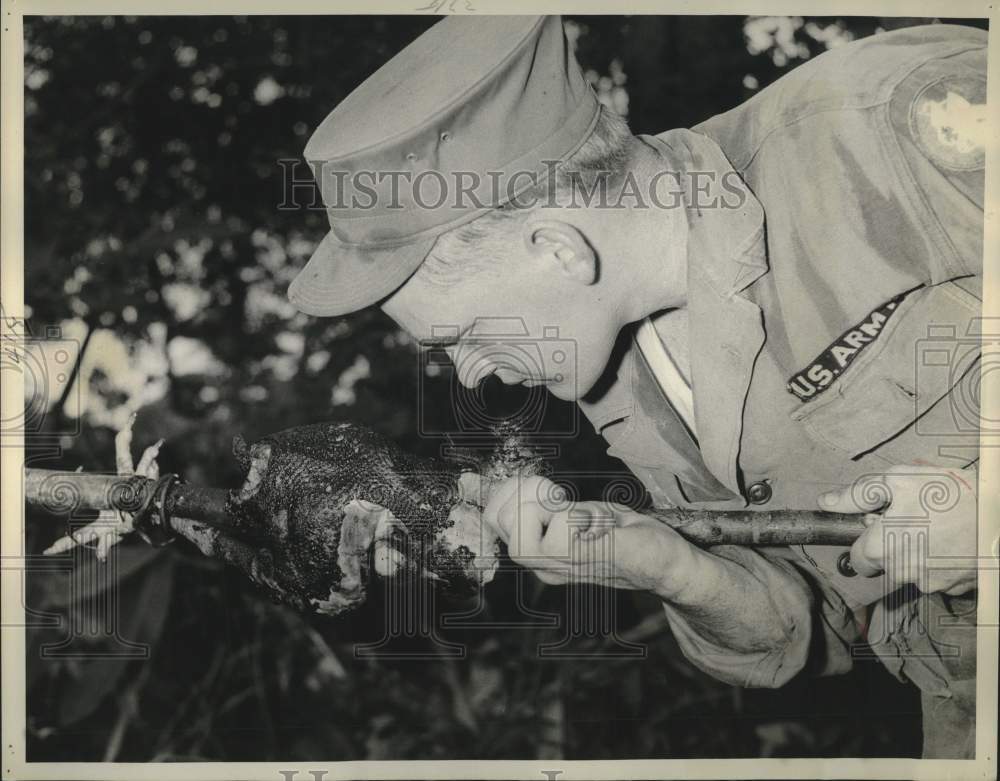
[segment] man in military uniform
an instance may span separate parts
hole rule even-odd
[[[432,28],[359,87],[318,128],[305,149],[329,208],[331,231],[290,290],[290,300],[308,314],[332,317],[376,303],[422,343],[437,342],[452,356],[461,381],[471,387],[492,373],[507,383],[542,384],[560,398],[576,400],[615,454],[642,480],[657,506],[867,512],[867,530],[853,548],[695,548],[666,526],[621,506],[553,501],[546,480],[511,482],[489,504],[486,517],[508,541],[512,556],[550,583],[587,577],[659,595],[682,650],[695,665],[734,685],[778,687],[797,675],[843,673],[864,640],[892,671],[923,690],[925,757],[974,756],[978,330],[981,306],[986,34],[947,24],[903,29],[840,47],[804,64],[744,104],[693,128],[637,137],[597,101],[567,47],[558,17],[452,17]],[[495,350],[482,351],[499,322],[517,321],[520,341],[538,339],[538,366],[514,362],[498,337]],[[582,512],[611,522],[611,547],[592,536],[570,557],[571,526]],[[555,353],[568,339],[576,345],[575,363]]]

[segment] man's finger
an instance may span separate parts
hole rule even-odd
[[[557,516],[565,516],[558,519],[558,523],[565,525],[568,531],[575,535],[581,535],[586,533],[590,530],[595,514],[591,511],[589,502],[579,502],[562,510],[554,512],[549,524],[557,523]]]
[[[501,522],[509,531],[508,547],[512,558],[520,564],[522,559],[542,557],[542,541],[550,514],[543,506],[532,502],[512,502],[503,509]]]
[[[885,479],[881,477],[862,478],[846,488],[827,492],[819,497],[818,502],[821,509],[829,512],[850,513],[870,513],[886,507],[891,501],[892,497],[891,492]]]
[[[517,508],[524,503],[539,503],[552,512],[561,505],[568,503],[564,490],[546,478],[539,476],[523,477],[517,476],[508,479],[493,490],[485,507],[482,518],[484,523],[498,532],[504,542],[509,543],[513,530],[512,525],[517,515]]]
[[[863,577],[872,577],[881,574],[884,569],[883,531],[881,522],[876,522],[869,526],[852,546],[850,554],[850,563],[854,570]]]
[[[544,534],[541,544],[541,548],[545,555],[550,557],[569,558],[571,551],[572,540],[579,532],[579,526],[582,522],[588,526],[593,516],[592,510],[584,505],[583,512],[575,508],[551,514],[546,525]]]

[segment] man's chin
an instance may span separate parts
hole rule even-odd
[[[560,382],[551,381],[543,384],[551,394],[562,401],[572,402],[576,402],[584,395],[580,390],[576,383],[572,381],[564,380]]]

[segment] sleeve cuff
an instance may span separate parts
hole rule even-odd
[[[771,561],[756,551],[728,546],[711,551],[738,564],[764,585],[768,600],[763,604],[754,605],[734,603],[735,608],[741,610],[739,621],[779,622],[782,639],[770,648],[747,649],[723,647],[699,634],[680,611],[665,602],[664,609],[681,650],[692,664],[715,678],[731,684],[749,688],[776,688],[785,684],[806,667],[810,654],[812,612],[811,593],[801,574],[787,561]]]

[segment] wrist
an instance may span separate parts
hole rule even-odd
[[[698,548],[675,532],[667,528],[666,551],[662,559],[665,563],[660,572],[654,593],[662,600],[676,604],[688,604],[697,599],[697,593],[700,589],[699,582],[707,575],[711,578],[711,567],[716,565],[706,566],[706,560],[716,558]]]

